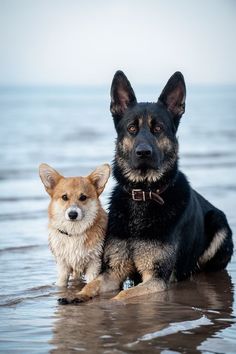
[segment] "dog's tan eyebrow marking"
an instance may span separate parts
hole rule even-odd
[[[138,119],[139,129],[143,124],[143,117],[139,117]]]
[[[140,129],[141,127],[148,124],[149,127],[149,120],[148,122],[149,118],[149,115],[148,118],[144,116],[142,116],[138,118],[139,126]],[[151,116],[150,119],[152,120]]]
[[[149,128],[151,128],[153,124],[154,118],[153,120],[152,116],[148,115],[147,121],[148,123]]]

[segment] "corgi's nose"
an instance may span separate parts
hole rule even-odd
[[[74,210],[71,210],[68,214],[70,220],[75,220],[78,216],[78,212]]]
[[[65,216],[66,220],[71,221],[80,221],[83,217],[83,213],[81,209],[77,206],[75,205],[73,205],[69,207],[65,212]]]

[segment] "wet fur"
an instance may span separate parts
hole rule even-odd
[[[67,286],[70,274],[75,280],[81,280],[83,275],[87,283],[92,280],[101,272],[101,258],[105,233],[107,225],[107,214],[103,209],[98,198],[104,187],[109,175],[109,166],[105,164],[102,168],[95,170],[89,177],[75,177],[65,178],[46,164],[40,165],[40,176],[51,198],[48,210],[49,222],[49,246],[56,260],[58,269],[58,273],[57,286]],[[81,220],[67,220],[65,216],[66,212],[71,206],[78,208],[81,212]],[[85,195],[87,199],[83,201],[79,199],[81,195]],[[103,180],[99,182],[99,173],[104,175]],[[67,202],[61,198],[66,194],[68,198]]]
[[[224,214],[191,188],[185,176],[178,168],[178,142],[176,136],[181,117],[185,110],[186,91],[183,75],[178,72],[171,77],[162,92],[157,103],[137,103],[134,92],[129,82],[123,73],[119,71],[115,75],[111,89],[111,110],[117,134],[116,152],[113,167],[113,174],[117,182],[111,196],[109,214],[108,227],[105,240],[101,274],[92,282],[83,288],[75,299],[62,299],[61,303],[77,303],[86,300],[103,292],[120,289],[122,283],[127,277],[142,281],[138,285],[118,293],[115,298],[120,300],[165,290],[172,281],[186,279],[196,272],[218,270],[225,268],[230,260],[233,252],[232,234]],[[167,187],[161,195],[164,201],[164,205],[159,204],[152,200],[142,201],[133,201],[128,191],[134,188],[154,191],[162,188]],[[150,154],[145,158],[139,154],[140,146]]]

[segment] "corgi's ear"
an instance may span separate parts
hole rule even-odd
[[[107,163],[96,168],[88,177],[91,182],[95,187],[97,191],[98,196],[102,193],[109,178],[110,174],[110,167]]]
[[[58,183],[61,178],[64,178],[58,172],[48,165],[44,163],[42,163],[39,167],[39,174],[42,181],[48,194],[52,195],[53,190]]]

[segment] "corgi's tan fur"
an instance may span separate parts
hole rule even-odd
[[[39,173],[46,190],[50,196],[51,200],[48,208],[49,224],[49,246],[56,260],[58,268],[57,286],[67,286],[70,275],[75,279],[80,279],[83,275],[87,283],[90,282],[99,274],[101,266],[101,258],[103,243],[107,225],[107,215],[100,203],[99,196],[102,192],[110,175],[110,168],[108,164],[97,167],[88,177],[64,177],[47,164],[41,164],[39,168]]]

